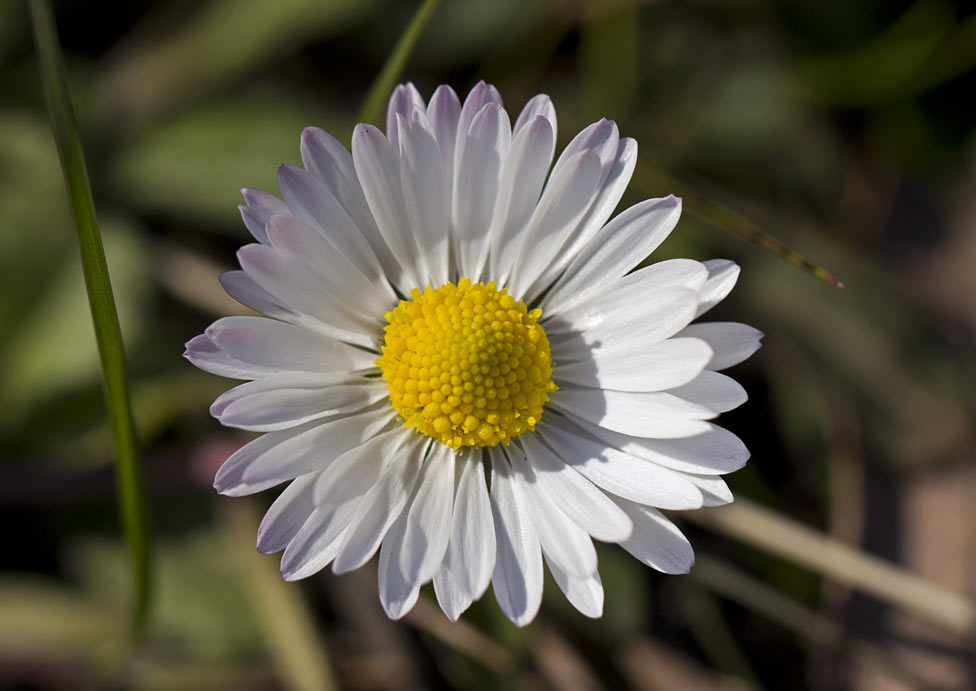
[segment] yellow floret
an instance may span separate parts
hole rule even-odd
[[[528,311],[524,303],[499,290],[493,282],[475,284],[463,277],[457,284],[447,283],[438,288],[412,289],[410,300],[402,300],[394,310],[386,313],[385,341],[377,365],[381,368],[393,405],[407,425],[454,449],[466,446],[492,446],[506,442],[538,424],[549,395],[556,387],[553,382],[550,346],[544,330],[538,323],[542,310]]]

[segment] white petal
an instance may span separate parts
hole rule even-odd
[[[549,267],[560,248],[575,228],[587,209],[597,190],[600,174],[600,161],[598,155],[590,150],[584,150],[554,168],[537,206],[523,234],[523,241],[510,275],[509,284],[512,295],[521,298],[539,275]]]
[[[337,253],[350,262],[371,281],[383,283],[376,288],[383,289],[385,294],[392,295],[384,279],[381,264],[362,231],[321,179],[313,173],[295,166],[283,165],[278,170],[278,184],[287,203],[290,213],[316,231],[327,243],[329,255]]]
[[[410,288],[420,286],[425,273],[423,259],[410,233],[404,232],[408,223],[402,189],[399,155],[386,137],[375,127],[359,123],[354,130],[352,140],[352,153],[356,172],[368,204],[380,233],[394,255],[400,262],[401,270],[390,279],[398,286]]]
[[[296,478],[288,485],[267,510],[259,526],[257,533],[257,551],[264,554],[270,554],[284,549],[295,536],[315,509],[314,499],[312,489],[317,475],[313,473]]]
[[[242,398],[277,389],[289,389],[298,388],[322,390],[343,383],[366,381],[356,377],[350,377],[341,373],[332,372],[314,373],[306,373],[286,372],[272,375],[236,386],[226,391],[215,399],[210,408],[210,413],[215,417],[220,417],[229,406]]]
[[[259,189],[253,188],[242,188],[241,193],[247,205],[254,211],[269,218],[278,213],[287,212],[287,205],[280,199],[274,195]]]
[[[641,393],[583,388],[563,388],[550,394],[551,404],[557,408],[585,420],[624,434],[658,438],[680,438],[702,433],[708,428],[704,421],[715,417],[719,414],[710,406],[694,403],[671,393],[659,392]]]
[[[459,453],[456,463],[457,488],[450,542],[446,562],[451,571],[454,583],[470,601],[479,597],[484,593],[490,581],[496,558],[496,543],[491,506],[487,489],[481,451],[479,450]]]
[[[577,300],[570,297],[557,313],[559,318],[577,330],[585,330],[598,326],[611,315],[623,312],[633,315],[640,311],[656,307],[656,292],[681,288],[698,291],[707,279],[707,270],[702,263],[688,259],[673,259],[656,263],[632,273],[589,295]]]
[[[185,345],[184,357],[197,367],[207,372],[228,378],[246,380],[256,379],[271,373],[270,369],[238,360],[216,346],[206,334],[201,334],[188,341]]]
[[[355,499],[342,505],[316,508],[305,523],[286,548],[281,560],[280,568],[283,578],[287,581],[294,581],[310,576],[326,567],[334,559],[358,509],[359,500]]]
[[[589,311],[580,310],[575,314],[576,324],[559,316],[543,319],[543,324],[549,336],[553,361],[564,365],[573,362],[588,361],[594,348],[615,343],[625,338],[648,346],[665,340],[684,328],[693,317],[697,302],[697,293],[687,288],[678,287],[653,291],[641,299],[639,303],[631,302],[618,305],[611,303],[595,306]]]
[[[692,324],[681,331],[677,336],[697,338],[709,344],[714,354],[706,367],[711,370],[721,370],[735,365],[745,360],[759,349],[761,340],[764,334],[759,330],[745,324],[729,322],[706,322]]]
[[[346,208],[345,199],[350,197],[357,198],[357,194],[349,194],[359,190],[358,198],[362,197],[351,154],[334,136],[317,127],[306,127],[302,132],[300,145],[302,161],[305,168],[321,180],[337,200]],[[359,211],[366,212],[364,198]],[[349,213],[350,217],[357,221],[357,215]]]
[[[311,320],[323,325],[322,329],[330,329],[331,333],[346,340],[359,337],[360,326],[356,321],[357,315],[343,299],[337,300],[329,294],[317,276],[307,267],[298,265],[270,245],[249,244],[237,250],[237,258],[248,277],[290,311],[306,313]],[[278,316],[273,312],[268,312],[269,316]],[[279,215],[276,219],[284,218]]]
[[[615,198],[612,205],[601,219],[594,221],[593,212],[595,206],[603,207],[599,200],[614,167],[620,168],[617,161],[625,149],[633,149],[629,158],[636,159],[636,146],[631,139],[626,147],[621,139],[616,123],[604,118],[584,128],[573,138],[561,154],[554,167],[553,174],[557,173],[572,157],[583,151],[589,151],[597,155],[600,162],[600,172],[595,192],[588,205],[587,211],[569,234],[556,260],[539,278],[548,285],[563,268],[581,243],[585,243],[596,230],[603,225],[619,198]],[[580,235],[586,231],[586,238]]]
[[[433,578],[433,587],[438,603],[448,619],[453,623],[457,621],[460,616],[472,603],[473,599],[462,590],[453,574],[445,563]]]
[[[620,284],[626,285],[635,284],[647,291],[676,286],[699,290],[704,286],[708,278],[708,270],[705,263],[689,259],[679,258],[657,262],[628,275],[621,279]]]
[[[326,468],[345,452],[362,444],[386,427],[394,417],[392,411],[386,406],[339,418],[312,422],[293,429],[265,434],[240,448],[225,461],[216,474],[214,486],[217,491],[228,496],[239,496],[254,493],[288,480]]]
[[[715,415],[734,409],[747,401],[748,396],[744,388],[737,382],[726,375],[711,371],[705,370],[689,383],[669,390],[666,395],[672,395],[695,406],[712,411]]]
[[[222,394],[211,407],[211,414],[226,426],[262,432],[285,429],[327,416],[359,410],[387,396],[386,388],[378,382],[363,380],[355,381],[347,375],[330,373],[274,375],[238,386]]]
[[[438,145],[442,159],[442,167],[447,195],[446,199],[452,199],[454,171],[454,158],[458,128],[458,124],[461,108],[459,100],[455,92],[448,85],[441,85],[435,91],[428,106],[427,111]]]
[[[266,223],[271,216],[288,211],[287,205],[275,196],[261,190],[250,188],[245,188],[240,191],[248,206],[239,206],[245,224],[254,237],[261,243],[267,243],[265,228]]]
[[[561,153],[553,169],[553,175],[562,170],[575,157],[582,152],[588,151],[596,155],[600,163],[600,173],[597,182],[598,188],[608,176],[618,149],[619,140],[619,132],[615,123],[604,118],[586,127],[575,136]]]
[[[267,244],[267,239],[265,227],[268,216],[263,216],[252,209],[244,205],[239,205],[238,209],[241,214],[242,220],[255,239],[260,243]]]
[[[605,224],[619,203],[630,181],[636,165],[638,146],[636,140],[629,138],[619,139],[616,151],[610,160],[602,156],[604,163],[599,190],[587,214],[582,220],[572,242],[565,247],[565,259],[563,265],[576,255],[582,247],[589,243]]]
[[[356,514],[350,523],[350,527],[344,536],[332,567],[334,573],[339,574],[358,568],[372,557],[392,524],[399,516],[412,492],[418,477],[423,455],[427,442],[418,438],[400,450],[397,457],[386,469],[376,483],[359,502]]]
[[[390,280],[401,275],[400,264],[380,234],[368,205],[356,174],[352,156],[340,142],[321,129],[310,127],[303,131],[301,141],[301,154],[305,167],[323,181],[332,194],[359,229],[383,268],[383,274]],[[403,290],[403,286],[394,282]]]
[[[218,280],[226,293],[241,304],[258,312],[281,319],[292,320],[296,319],[297,315],[283,305],[280,300],[259,286],[242,270],[232,270],[220,274]]]
[[[597,153],[601,163],[601,184],[608,177],[610,169],[616,157],[620,140],[619,133],[616,123],[611,120],[604,118],[587,126],[576,135],[565,148],[556,165],[558,167],[581,151],[589,150]]]
[[[405,548],[404,535],[407,529],[406,511],[404,511],[391,528],[383,540],[379,555],[378,572],[378,588],[380,601],[388,617],[393,620],[399,620],[415,606],[419,595],[420,585],[410,583],[404,579],[400,566],[401,557]]]
[[[415,109],[409,119],[398,120],[401,161],[401,181],[406,209],[412,228],[416,231],[421,253],[425,256],[430,273],[428,280],[432,286],[439,287],[449,280],[449,219],[447,190],[440,150],[431,124],[422,110]]]
[[[460,167],[467,134],[475,118],[485,105],[493,103],[503,106],[500,95],[495,87],[480,80],[471,90],[465,100],[458,117],[453,165],[455,185],[457,184],[458,171]]]
[[[458,190],[464,156],[464,150],[472,124],[479,113],[487,104],[496,104],[501,108],[502,102],[500,95],[495,87],[480,80],[470,91],[461,107],[455,123],[455,139],[452,145],[453,157],[450,167],[451,193],[450,202],[453,210],[454,203]],[[452,212],[452,245],[457,246],[466,235],[464,228],[459,228],[453,223],[454,216]],[[455,263],[459,255],[455,250]],[[442,146],[442,153],[446,153],[446,148]],[[460,238],[456,233],[461,233]]]
[[[277,371],[336,371],[349,372],[374,368],[375,355],[298,326],[267,318],[247,316],[231,316],[217,320],[207,330],[207,335],[216,346],[237,360],[257,366],[267,374]]]
[[[674,338],[649,345],[625,335],[622,340],[591,349],[589,359],[554,368],[553,374],[556,381],[567,381],[594,388],[641,392],[661,391],[688,383],[700,374],[712,356],[712,349],[703,341],[692,338]]]
[[[365,493],[375,484],[386,469],[403,453],[408,451],[407,445],[413,436],[403,427],[398,427],[377,435],[360,444],[345,450],[319,474],[314,491],[316,503],[321,506],[341,504]]]
[[[398,116],[407,119],[414,108],[426,109],[426,105],[420,93],[412,83],[399,84],[395,87],[388,103],[386,122],[386,132],[394,150],[399,150],[399,141],[397,121]]]
[[[511,128],[507,113],[499,104],[489,103],[480,110],[472,121],[469,131],[458,133],[458,144],[462,152],[455,173],[452,220],[458,264],[462,275],[479,279],[488,251],[490,242],[489,231],[498,190],[499,178],[503,162],[511,142]]]
[[[601,160],[601,177],[596,193],[587,211],[560,250],[551,265],[539,275],[527,295],[532,299],[546,291],[565,269],[569,263],[599,232],[618,204],[632,175],[636,163],[637,145],[633,139],[624,139],[617,141],[616,125],[612,123],[611,137],[598,149]]]
[[[407,582],[419,585],[431,580],[444,560],[451,534],[453,511],[455,479],[455,466],[452,449],[436,443],[430,453],[423,471],[423,476],[414,499],[408,510],[402,548],[400,554],[400,568]]]
[[[597,566],[597,555],[589,535],[566,515],[546,492],[541,491],[534,471],[523,453],[513,445],[509,451],[512,466],[515,471],[514,491],[523,498],[522,506],[532,522],[547,560],[556,564],[568,573],[581,578],[595,573]]]
[[[535,472],[535,477],[542,491],[550,497],[571,520],[596,539],[611,542],[617,542],[630,536],[633,527],[629,518],[603,493],[571,466],[559,458],[533,435],[524,435],[518,440]]]
[[[703,498],[700,491],[681,474],[637,457],[622,452],[570,430],[572,423],[553,419],[539,434],[560,458],[596,485],[620,497],[663,508],[684,510],[702,507]]]
[[[557,132],[557,121],[555,109],[548,95],[543,94],[539,94],[530,99],[523,108],[518,117],[513,127],[513,137],[517,135],[522,129],[530,124],[538,117],[544,118],[549,124],[554,139]]]
[[[708,272],[708,278],[700,290],[700,302],[696,316],[700,316],[726,297],[730,293],[736,282],[740,271],[739,267],[733,261],[722,259],[713,259],[703,262]]]
[[[367,347],[373,345],[374,337],[367,333],[363,314],[358,313],[350,303],[336,299],[328,293],[317,275],[294,261],[290,261],[270,246],[251,244],[238,249],[238,260],[250,279],[291,310],[303,313],[309,317],[303,324],[335,338]],[[267,312],[272,316],[279,316],[273,312]]]
[[[633,521],[636,529],[630,539],[619,544],[644,564],[662,572],[672,574],[688,573],[694,563],[694,552],[689,542],[673,523],[653,508],[621,499],[614,499]]]
[[[606,289],[615,281],[623,277],[656,249],[675,227],[681,212],[681,200],[672,196],[659,199],[649,199],[630,207],[617,216],[580,250],[542,304],[544,312],[561,309],[596,291]]]
[[[502,278],[507,275],[521,246],[522,234],[537,205],[552,159],[555,143],[554,133],[550,122],[542,117],[537,117],[518,131],[511,144],[500,174],[498,198],[492,220],[491,237],[490,268],[489,274],[494,277]]]
[[[271,244],[294,274],[303,277],[302,289],[311,293],[313,300],[317,299],[328,305],[331,312],[342,311],[345,315],[344,322],[366,331],[380,328],[382,312],[397,302],[396,296],[387,282],[379,280],[378,266],[373,277],[364,274],[357,263],[346,254],[344,249],[303,221],[289,214],[281,214],[271,218],[267,225],[268,236]]]
[[[698,435],[679,439],[653,439],[624,435],[578,419],[576,423],[586,432],[611,446],[624,452],[685,473],[712,475],[732,472],[744,466],[750,455],[748,450],[739,438],[725,429],[710,423],[708,430]]]
[[[602,617],[604,600],[604,591],[598,571],[587,577],[580,578],[567,573],[547,558],[549,568],[557,584],[572,605],[585,616],[592,618]]]
[[[731,491],[724,480],[721,477],[713,475],[685,475],[702,493],[704,500],[703,506],[708,507],[721,506],[731,503],[734,499]]]
[[[542,561],[539,540],[513,488],[515,482],[514,473],[498,447],[491,447],[488,452],[492,463],[491,500],[497,544],[497,556],[492,578],[493,589],[500,608],[517,626],[525,626],[533,620],[541,603],[543,583]]]

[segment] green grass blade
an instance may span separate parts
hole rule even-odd
[[[773,235],[761,229],[753,223],[713,199],[686,190],[683,198],[686,203],[689,213],[717,228],[739,237],[749,243],[771,252],[790,264],[815,277],[825,281],[838,288],[843,288],[843,282],[836,276],[825,268],[814,263]]]
[[[734,503],[725,506],[684,513],[685,519],[779,556],[794,564],[802,566],[840,583],[851,586],[885,603],[901,608],[933,623],[964,635],[971,635],[976,629],[976,601],[941,586],[900,566],[857,549],[744,497],[737,497]]]
[[[30,0],[31,19],[42,79],[71,207],[76,223],[84,275],[102,367],[106,405],[114,436],[121,519],[130,551],[134,578],[133,631],[138,634],[145,625],[150,605],[150,555],[147,499],[141,471],[137,439],[130,403],[121,332],[83,154],[70,99],[67,80],[52,14],[47,0]]]
[[[697,192],[666,174],[638,162],[634,177],[643,191],[656,190],[665,190],[682,198],[684,211],[704,222],[778,256],[785,261],[801,270],[838,288],[842,288],[844,284],[836,275],[811,261],[779,239],[715,200]]]
[[[369,20],[380,6],[392,4],[387,0],[211,0],[195,3],[193,13],[173,11],[181,20],[161,26],[155,13],[144,11],[129,33],[130,38],[140,36],[140,40],[122,40],[101,63],[92,87],[97,97],[93,102],[98,126],[127,135],[165,123],[168,116],[203,106],[216,94],[224,94],[263,65],[293,55],[303,46],[341,36],[352,26]]]
[[[397,43],[383,67],[371,86],[357,117],[357,122],[372,122],[380,113],[386,100],[400,76],[422,33],[432,16],[440,0],[425,0],[415,14]]]

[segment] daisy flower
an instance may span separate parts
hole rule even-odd
[[[223,425],[263,433],[227,459],[216,475],[215,489],[228,496],[249,495],[288,482],[260,524],[256,545],[263,554],[284,550],[280,568],[285,580],[303,579],[330,565],[336,574],[359,568],[378,552],[378,595],[389,617],[399,618],[412,609],[422,585],[432,580],[437,601],[452,622],[491,585],[502,611],[518,626],[532,621],[541,603],[544,560],[558,586],[581,613],[599,617],[604,598],[593,540],[617,543],[643,563],[665,573],[686,573],[694,562],[691,544],[660,510],[689,510],[733,501],[721,475],[743,466],[749,453],[737,437],[709,421],[747,400],[741,385],[717,371],[742,361],[759,347],[760,332],[738,323],[690,323],[726,296],[739,274],[732,261],[672,259],[634,270],[669,234],[681,214],[679,198],[644,200],[609,220],[633,173],[638,145],[605,118],[579,132],[553,163],[557,116],[547,95],[531,98],[512,125],[496,88],[479,82],[462,103],[450,87],[440,86],[427,104],[412,84],[398,86],[389,101],[386,133],[366,123],[356,126],[350,152],[321,129],[307,128],[300,137],[303,167],[281,166],[277,178],[283,200],[257,189],[243,189],[242,219],[257,241],[238,250],[241,269],[220,276],[228,294],[264,316],[222,317],[187,345],[186,358],[205,371],[246,381],[217,398],[210,411]]]

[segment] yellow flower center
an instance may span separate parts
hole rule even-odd
[[[536,426],[553,389],[550,346],[543,328],[537,323],[542,310],[528,311],[524,303],[497,289],[494,282],[475,284],[463,277],[457,285],[447,283],[438,288],[413,289],[409,298],[384,315],[388,322],[380,358],[376,361],[388,385],[391,402],[408,425],[454,449],[466,446],[492,446],[507,441]]]

